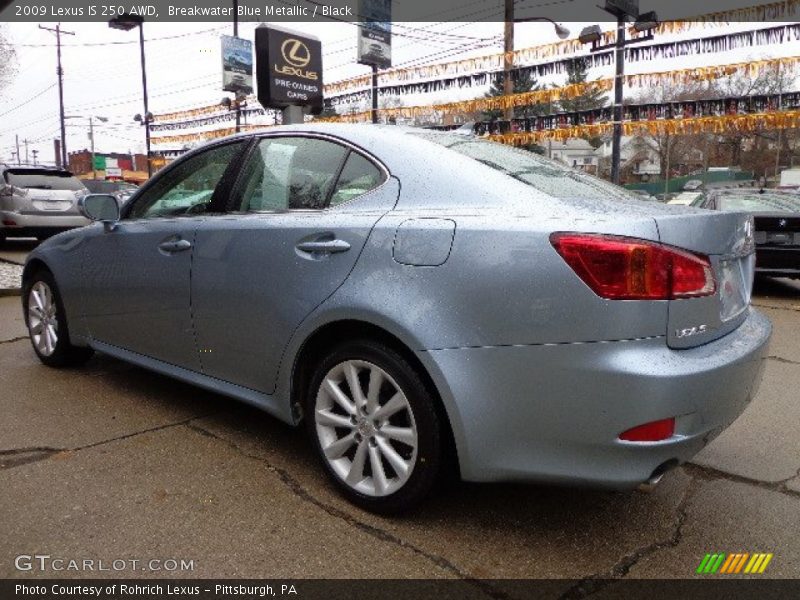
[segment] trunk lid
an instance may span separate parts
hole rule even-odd
[[[732,331],[745,320],[750,302],[755,266],[753,219],[748,213],[692,210],[685,212],[654,217],[657,225],[661,242],[709,257],[716,281],[716,292],[710,296],[669,301],[667,343],[672,348],[686,348],[701,345],[719,338]]]

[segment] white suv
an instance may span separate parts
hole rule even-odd
[[[70,171],[44,167],[16,166],[0,165],[0,244],[8,237],[33,237],[44,239],[59,232],[86,225],[90,221],[81,215],[78,209],[78,200],[90,192]]]

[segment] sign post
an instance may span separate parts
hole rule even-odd
[[[320,40],[308,35],[275,26],[262,25],[256,28],[255,37],[257,91],[259,102],[266,108],[277,108],[283,110],[283,124],[303,123],[303,114],[318,114],[322,112],[323,105],[322,53]]]
[[[358,31],[358,62],[372,67],[372,123],[378,123],[378,69],[387,69],[391,67],[391,0],[359,0],[358,14],[362,22]]]

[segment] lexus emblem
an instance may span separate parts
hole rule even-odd
[[[305,67],[310,61],[311,55],[307,46],[299,40],[291,38],[284,41],[281,47],[281,52],[285,61],[290,65],[299,68]]]
[[[779,221],[779,225],[781,228],[785,228],[787,225],[787,220],[785,219],[780,219]]]

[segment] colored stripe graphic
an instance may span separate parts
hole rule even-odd
[[[731,571],[734,573],[739,573],[744,565],[749,556],[750,556],[749,553],[742,553],[740,559],[736,565],[734,570]]]
[[[701,574],[737,574],[741,573],[750,574],[763,574],[767,566],[774,556],[772,553],[745,553],[733,553],[729,554],[723,553],[706,554],[697,568],[696,573]]]
[[[763,573],[769,563],[772,559],[773,557],[773,553],[767,553],[759,569],[758,573]]]
[[[703,559],[698,567],[696,571],[696,573],[700,574],[705,572],[704,570],[709,561],[711,557],[711,555],[706,553]]]
[[[720,573],[725,573],[729,572],[729,569],[736,555],[734,554],[729,554],[727,559],[724,563],[720,571]]]

